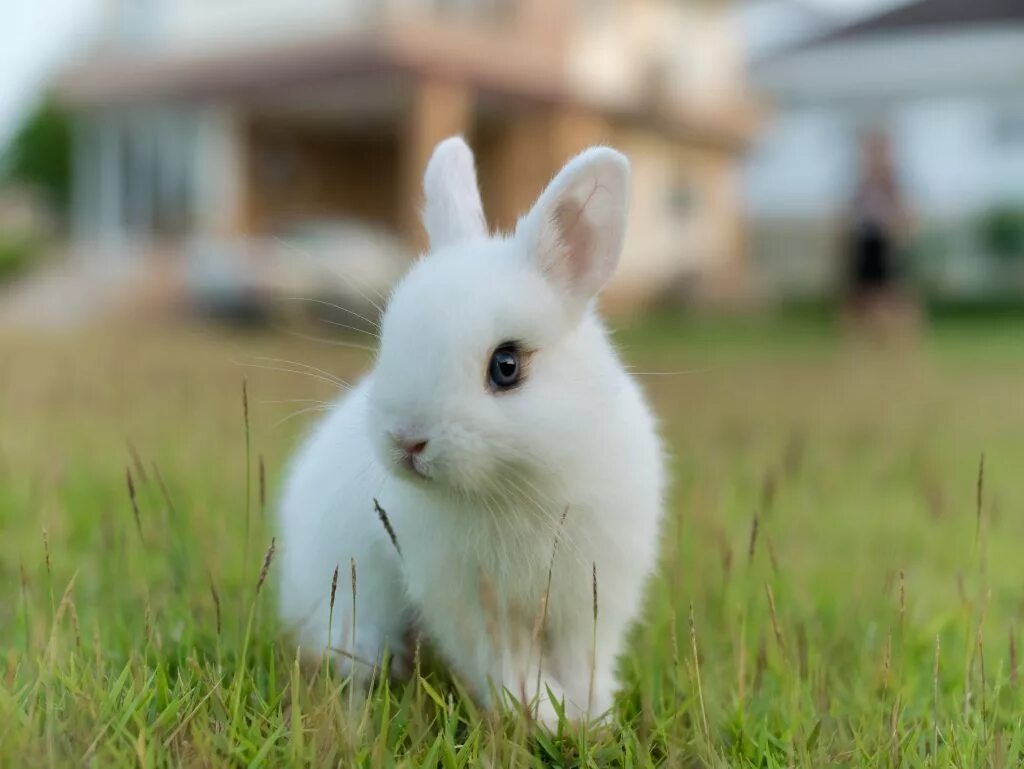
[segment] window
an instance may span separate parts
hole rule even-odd
[[[997,145],[1004,146],[1012,145],[1017,146],[1024,146],[1024,105],[1019,106],[1002,108],[996,113],[992,125],[992,138]]]
[[[678,177],[670,183],[666,197],[666,205],[668,213],[674,220],[681,221],[692,216],[697,206],[697,194],[695,188],[686,178]]]

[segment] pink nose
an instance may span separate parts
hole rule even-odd
[[[428,441],[424,439],[400,439],[396,438],[395,441],[398,447],[408,456],[412,457],[420,454],[426,448]]]

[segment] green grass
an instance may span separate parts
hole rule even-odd
[[[366,701],[327,671],[299,668],[273,617],[274,563],[259,590],[283,463],[312,413],[289,416],[331,393],[323,381],[246,364],[288,367],[259,357],[298,361],[351,377],[366,365],[364,353],[282,337],[215,334],[206,330],[113,329],[66,339],[4,338],[0,349],[0,766],[84,765],[592,766],[1018,766],[1024,758],[1024,695],[1017,680],[1016,638],[1024,610],[1024,482],[1024,350],[1016,324],[947,322],[919,346],[880,351],[843,343],[829,327],[757,320],[728,324],[660,319],[617,336],[652,397],[670,447],[673,483],[660,572],[621,669],[626,682],[611,724],[582,733],[567,725],[550,735],[511,713],[497,718],[478,712],[434,663],[408,685],[382,686]],[[240,392],[248,379],[249,454]],[[978,468],[984,452],[985,466],[979,509]]]

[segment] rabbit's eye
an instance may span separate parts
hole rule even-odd
[[[488,374],[491,387],[498,391],[511,389],[521,382],[522,370],[519,348],[514,344],[506,343],[498,347],[492,354],[488,368]]]

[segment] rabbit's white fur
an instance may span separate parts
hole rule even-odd
[[[564,701],[569,718],[597,717],[609,709],[625,632],[641,608],[643,587],[656,563],[663,492],[663,460],[654,420],[637,385],[624,370],[593,307],[592,299],[611,275],[620,255],[627,209],[629,166],[624,156],[608,148],[591,148],[567,163],[509,238],[487,236],[470,150],[459,137],[440,143],[426,170],[424,217],[432,248],[395,288],[383,318],[379,352],[372,372],[336,405],[301,448],[290,469],[280,510],[281,615],[305,651],[320,655],[331,645],[340,670],[363,674],[389,650],[397,672],[409,663],[411,627],[419,625],[474,694],[487,704],[504,692],[537,704],[544,721],[556,718],[547,689]],[[488,386],[487,366],[494,348],[511,339],[530,352],[522,386],[497,394]],[[425,479],[400,466],[392,436],[429,440],[416,462]],[[402,551],[398,553],[375,510],[375,497],[387,513]],[[336,566],[341,575],[331,624],[329,591]],[[352,560],[357,572],[355,619],[349,573]],[[593,622],[592,572],[597,580],[598,618]],[[547,576],[557,540],[549,591]]]

